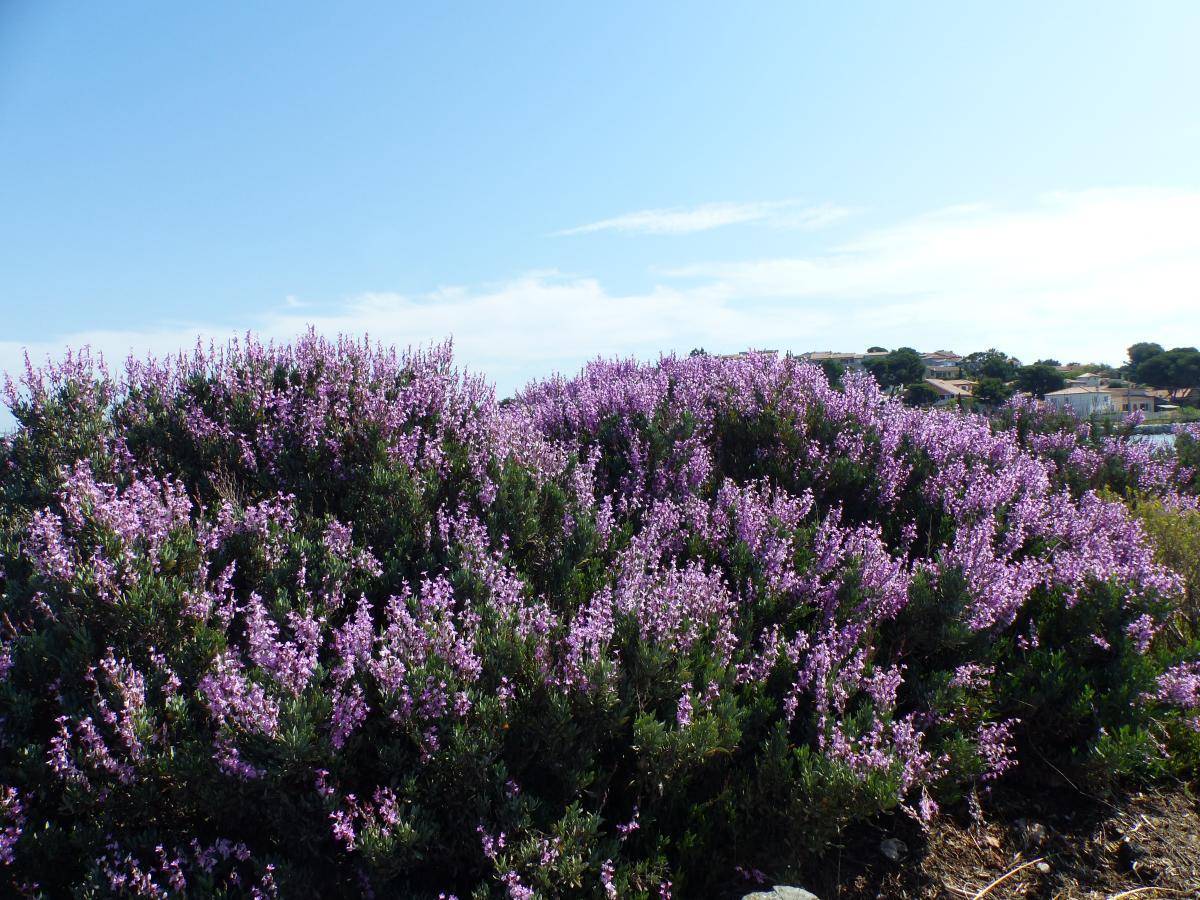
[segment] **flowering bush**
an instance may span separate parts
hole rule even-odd
[[[19,427],[0,447],[0,872],[10,891],[32,896],[187,896],[663,897],[719,894],[746,871],[775,872],[820,849],[843,827],[895,808],[928,822],[945,803],[1049,763],[1098,785],[1193,770],[1199,757],[1196,636],[1176,616],[1183,587],[1118,497],[1133,489],[1175,506],[1195,506],[1196,474],[1184,456],[1157,455],[1031,406],[1011,405],[998,420],[901,406],[865,376],[847,374],[835,390],[818,367],[764,355],[592,363],[575,379],[550,378],[501,403],[483,380],[455,371],[448,345],[408,354],[310,335],[289,347],[247,341],[127,366],[115,377],[84,352],[26,375],[6,391]]]

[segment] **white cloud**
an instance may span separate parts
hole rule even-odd
[[[555,370],[571,371],[595,355],[656,356],[659,351],[686,352],[697,345],[719,353],[753,347],[787,350],[860,349],[875,343],[968,351],[995,345],[1019,356],[1120,362],[1129,343],[1148,339],[1172,345],[1200,344],[1200,191],[1108,190],[1047,195],[1022,208],[960,207],[937,211],[864,233],[825,252],[789,258],[705,263],[658,272],[643,291],[610,291],[600,280],[541,270],[490,286],[444,287],[423,295],[373,293],[330,304],[284,302],[235,322],[171,324],[145,331],[98,331],[59,335],[30,346],[35,359],[87,342],[119,360],[130,351],[162,353],[193,345],[197,334],[221,338],[250,328],[266,338],[291,339],[310,323],[323,333],[366,333],[386,343],[421,344],[453,335],[459,362],[494,379],[502,393]],[[20,370],[21,343],[0,340],[0,369]]]
[[[691,207],[679,207],[642,210],[556,232],[559,236],[575,235],[606,231],[662,235],[679,235],[705,231],[734,224],[759,223],[773,226],[812,230],[826,226],[850,214],[848,209],[830,204],[805,206],[793,201],[746,203],[712,203]]]
[[[1200,341],[1200,191],[1121,189],[1048,194],[1028,208],[1003,210],[980,206],[954,207],[866,233],[825,253],[813,256],[697,265],[660,272],[670,282],[754,306],[754,301],[788,302],[798,308],[817,301],[837,304],[842,313],[841,344],[853,347],[866,341],[887,343],[952,344],[967,348],[998,344],[1029,357],[1049,355],[1119,361],[1128,343],[1144,338],[1172,343]]]

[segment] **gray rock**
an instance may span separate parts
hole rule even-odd
[[[768,891],[758,891],[745,895],[741,900],[820,900],[817,896],[802,888],[793,886],[779,885]]]
[[[907,854],[908,848],[904,842],[896,838],[886,838],[880,842],[880,850],[882,854],[892,862],[897,862]]]

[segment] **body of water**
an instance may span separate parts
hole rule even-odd
[[[1131,436],[1130,440],[1140,443],[1147,443],[1159,448],[1173,448],[1175,443],[1175,437],[1174,433],[1156,433],[1154,434],[1135,434]]]

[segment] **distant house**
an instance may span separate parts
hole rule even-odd
[[[828,361],[837,362],[846,369],[861,369],[865,358],[877,355],[881,356],[887,354],[868,354],[832,351],[812,351],[801,354],[803,360],[817,364]]]
[[[1073,411],[1076,415],[1085,416],[1113,411],[1112,400],[1108,391],[1099,389],[1098,380],[1095,386],[1073,384],[1063,389],[1045,394],[1044,401],[1058,411]]]
[[[804,360],[818,364],[825,361],[836,361],[848,370],[861,370],[868,361],[887,356],[889,351],[880,351],[861,353],[830,351],[810,351],[800,355]],[[960,374],[959,365],[962,358],[950,351],[939,350],[931,353],[919,354],[925,365],[927,373],[934,377],[953,378]]]
[[[926,372],[929,377],[944,380],[952,380],[957,379],[962,375],[961,368],[962,357],[952,351],[938,350],[937,351],[922,353],[921,358],[926,368]]]
[[[770,349],[762,350],[754,349],[728,354],[718,354],[717,358],[725,360],[736,360],[759,356],[777,356],[779,351]]]
[[[945,380],[957,379],[961,374],[961,367],[962,357],[952,351],[942,350],[920,353],[928,375],[934,378]]]
[[[934,369],[941,368],[957,368],[961,363],[962,357],[952,351],[940,350],[921,354],[922,359],[928,368]]]
[[[813,351],[800,354],[803,360],[817,364],[828,361],[839,363],[847,370],[860,371],[864,368],[864,363],[868,360],[886,356],[888,352],[861,353],[830,351]]]
[[[1096,388],[1100,386],[1103,378],[1100,374],[1089,372],[1085,372],[1067,380],[1068,385]]]
[[[939,398],[935,405],[941,406],[962,405],[969,401],[973,398],[974,382],[960,379],[943,379],[927,377],[923,382],[935,390]]]
[[[1137,411],[1155,412],[1159,401],[1156,393],[1148,389],[1134,386],[1120,387],[1109,386],[1103,389],[1109,394],[1111,403],[1114,411],[1126,413]]]

